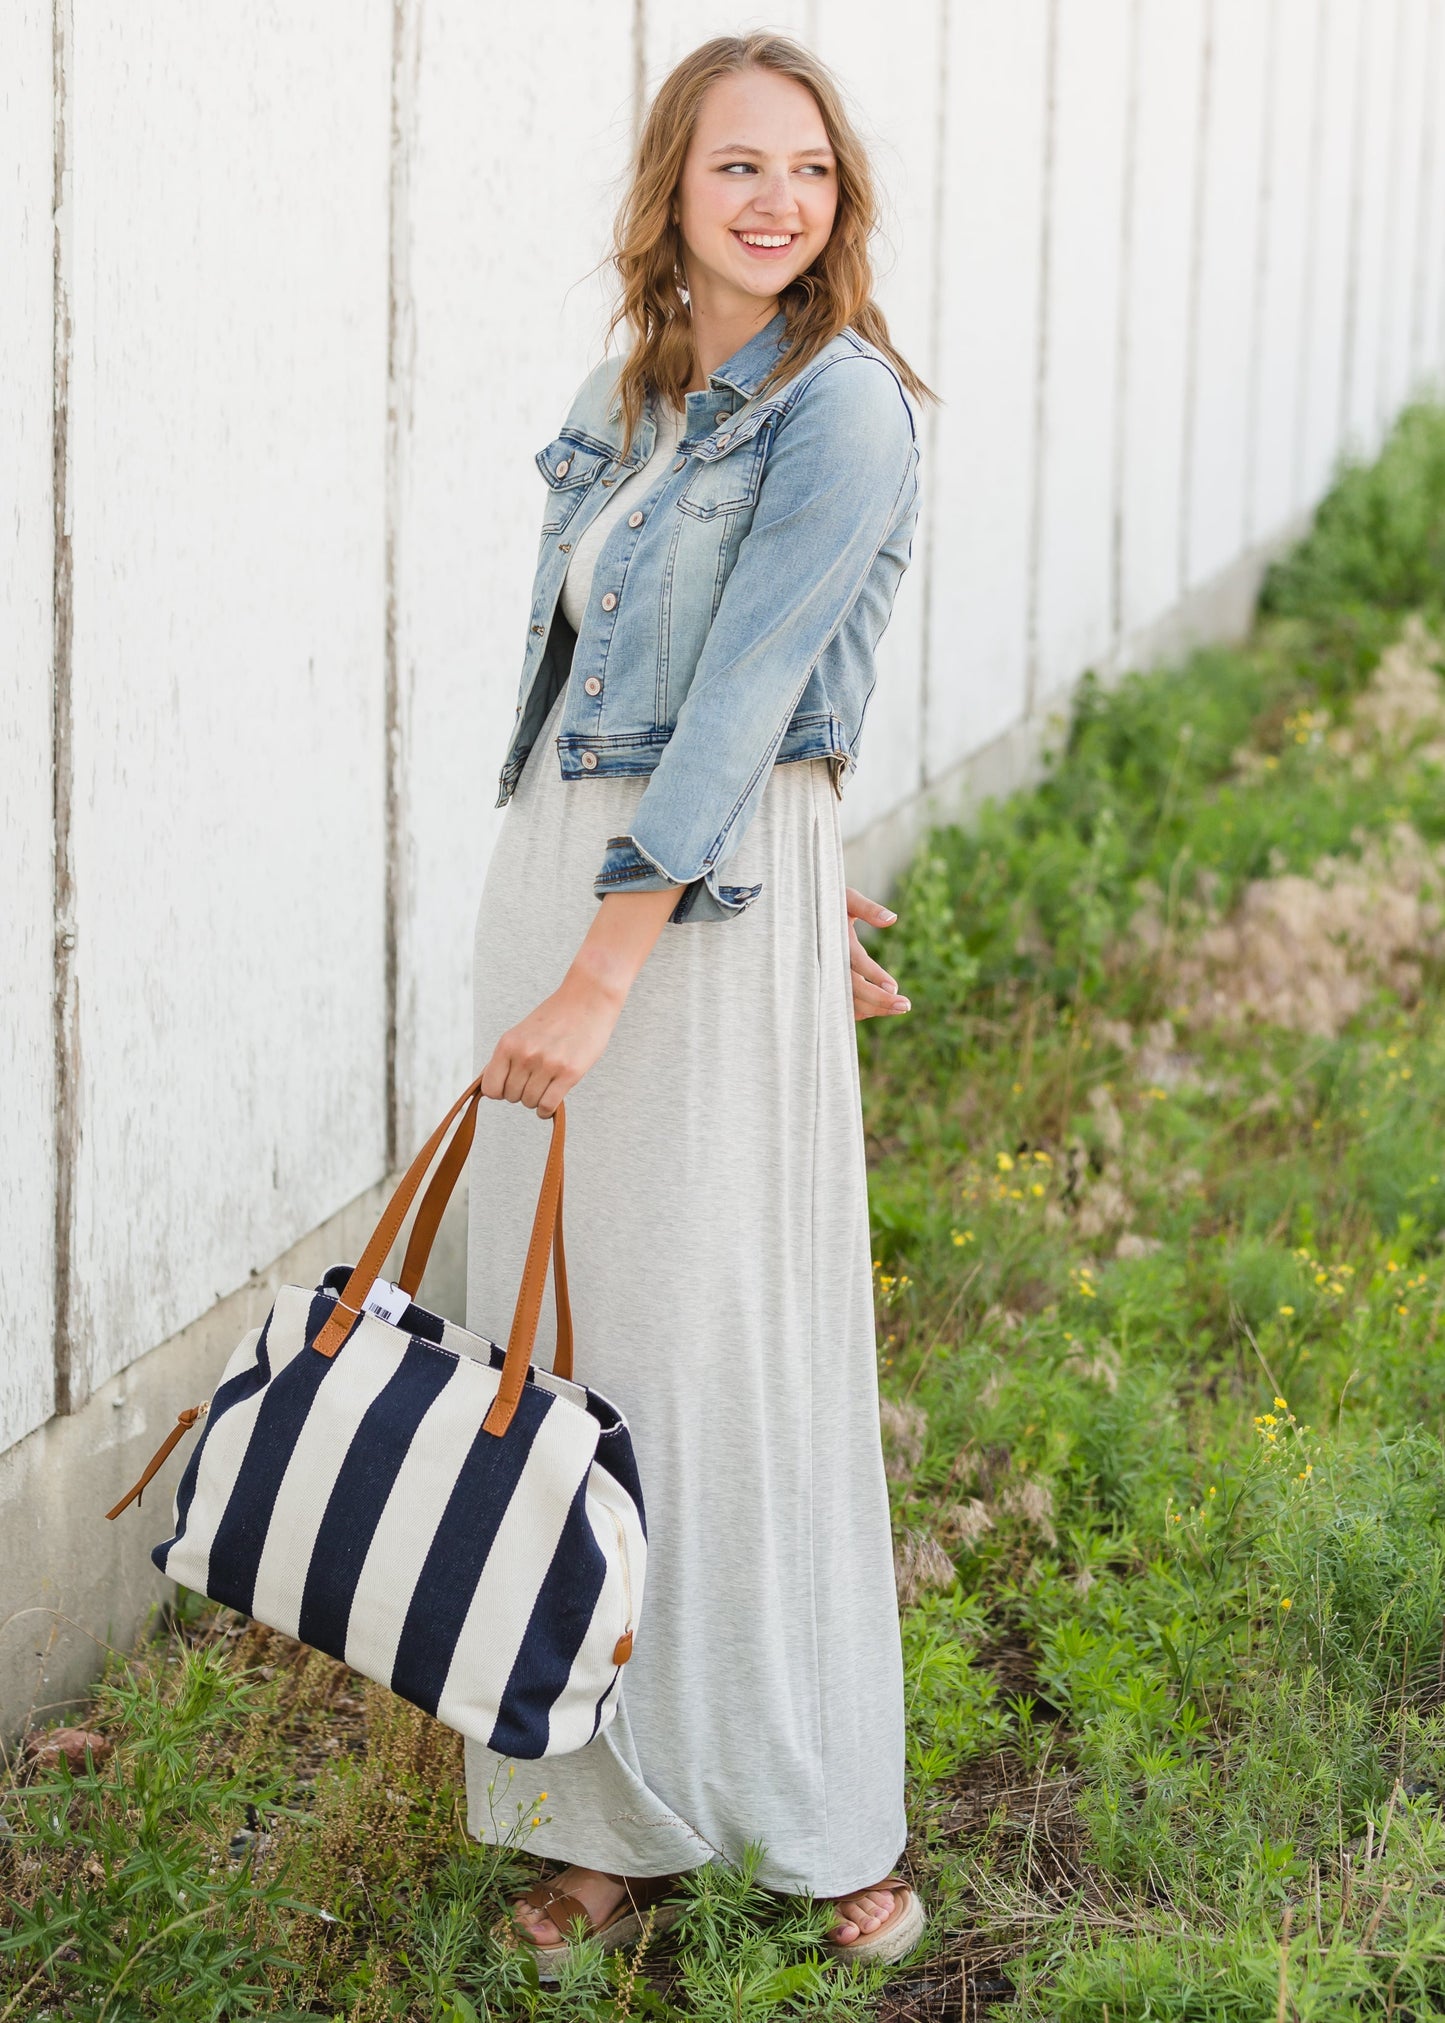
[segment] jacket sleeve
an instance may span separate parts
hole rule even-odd
[[[878,360],[859,356],[826,365],[779,422],[766,456],[752,523],[738,550],[674,728],[635,808],[631,833],[610,839],[593,888],[599,899],[611,891],[685,887],[670,919],[733,917],[763,888],[719,885],[718,866],[736,848],[759,802],[778,748],[817,661],[848,615],[886,539],[918,498],[913,418],[893,372]]]

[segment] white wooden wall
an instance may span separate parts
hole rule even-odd
[[[201,10],[183,0],[10,0],[0,12],[0,782],[5,1240],[0,1245],[0,1448],[84,1397],[377,1179],[469,1074],[472,921],[497,823],[496,775],[511,723],[540,499],[531,459],[602,346],[607,290],[597,274],[643,92],[706,35],[767,24],[809,39],[851,89],[889,195],[883,293],[899,342],[945,399],[926,419],[926,513],[890,631],[844,824],[854,836],[1058,697],[1318,499],[1343,449],[1375,450],[1397,409],[1445,366],[1445,0],[893,0],[793,0],[766,18],[699,0],[580,0],[506,15],[468,0],[241,0]]]

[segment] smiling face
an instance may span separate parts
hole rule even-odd
[[[723,313],[749,304],[758,310],[768,306],[816,257],[829,238],[837,206],[837,167],[818,104],[807,87],[770,69],[752,68],[717,78],[705,92],[678,186],[677,198],[688,288],[692,302]]]

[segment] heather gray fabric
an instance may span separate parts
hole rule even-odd
[[[617,1718],[593,1743],[570,1755],[512,1764],[467,1741],[468,1829],[488,1842],[517,1833],[538,1854],[641,1877],[739,1857],[750,1838],[766,1843],[765,1887],[837,1896],[886,1876],[904,1847],[902,1670],[878,1419],[865,1166],[838,808],[825,758],[775,764],[738,853],[737,876],[765,881],[759,901],[721,933],[709,925],[666,925],[601,1058],[567,1098],[565,1225],[579,1379],[603,1391],[630,1419],[650,1530],[646,1590]],[[475,975],[476,1065],[485,1065],[499,1036],[558,985],[595,912],[592,874],[606,838],[625,831],[646,779],[623,775],[564,780],[552,760],[560,694],[501,827],[478,913]],[[469,1328],[506,1341],[551,1127],[520,1103],[483,1103],[470,1175]],[[549,1291],[535,1358],[549,1364],[556,1330]]]

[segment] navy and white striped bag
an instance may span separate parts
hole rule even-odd
[[[356,1268],[335,1267],[315,1290],[283,1285],[265,1322],[233,1352],[209,1404],[186,1411],[135,1487],[107,1515],[114,1519],[141,1491],[189,1425],[205,1414],[205,1429],[177,1487],[173,1535],[153,1549],[154,1563],[181,1584],[320,1649],[502,1754],[533,1759],[579,1749],[612,1720],[641,1605],[647,1548],[643,1501],[626,1420],[604,1397],[571,1380],[572,1332],[562,1237],[564,1105],[558,1104],[525,1267],[506,1351],[413,1303],[442,1212],[469,1153],[481,1096],[479,1077],[449,1111],[399,1186]],[[434,1155],[458,1115],[463,1116],[420,1208],[396,1286],[378,1276]],[[553,1245],[558,1347],[552,1373],[529,1364]]]

